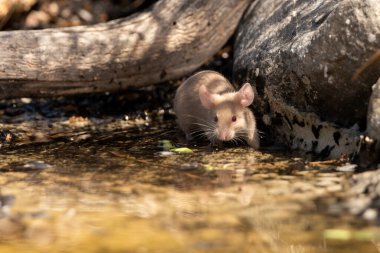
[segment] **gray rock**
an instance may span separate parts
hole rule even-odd
[[[248,10],[239,27],[234,50],[234,76],[238,83],[247,81],[256,84],[259,99],[256,104],[257,110],[278,140],[296,148],[313,151],[325,156],[336,157],[342,154],[355,154],[359,147],[359,126],[365,127],[368,101],[371,93],[371,86],[380,75],[380,65],[379,61],[368,68],[353,82],[352,75],[380,48],[380,6],[377,0],[264,0],[258,0]]]
[[[369,220],[379,219],[380,203],[380,169],[375,171],[369,171],[353,175],[351,179],[348,182],[348,190],[347,194],[348,200],[343,204],[345,208],[351,212],[352,214],[359,215],[363,218]]]
[[[371,199],[370,198],[366,196],[367,197],[362,197],[354,198],[350,199],[347,205],[347,207],[352,214],[357,215],[361,214],[362,213],[369,208],[371,203]]]
[[[380,140],[380,77],[377,82],[372,87],[372,94],[370,98],[368,109],[367,122],[367,133],[369,137],[378,141]]]

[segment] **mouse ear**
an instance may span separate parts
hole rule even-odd
[[[252,104],[252,103],[254,99],[254,93],[252,87],[249,83],[245,83],[240,89],[237,93],[237,99],[238,99],[240,104],[244,107],[247,107]]]
[[[205,85],[201,85],[199,89],[199,97],[202,104],[205,108],[209,109],[215,106],[216,104],[216,94],[211,93],[207,88]]]

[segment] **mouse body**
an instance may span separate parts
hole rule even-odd
[[[201,71],[188,78],[178,88],[174,100],[174,109],[179,127],[185,134],[187,140],[191,140],[195,137],[200,136],[206,136],[212,145],[225,141],[231,141],[238,142],[243,140],[249,145],[255,149],[259,149],[259,138],[256,127],[256,122],[253,114],[248,107],[254,101],[254,93],[251,84],[247,83],[242,86],[239,91],[235,91],[233,86],[225,77],[218,73],[213,71]]]

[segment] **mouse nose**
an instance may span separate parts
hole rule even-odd
[[[223,141],[228,141],[232,139],[233,139],[233,133],[227,129],[224,129],[220,131],[219,135],[219,139]]]

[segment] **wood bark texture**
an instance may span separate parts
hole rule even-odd
[[[29,97],[77,94],[82,93],[116,91],[132,86],[140,86],[149,85],[180,77],[196,69],[206,61],[222,47],[233,33],[244,11],[252,0],[227,0],[223,1],[215,0],[206,1],[202,0],[185,1],[171,0],[161,0],[150,9],[144,12],[138,13],[127,18],[96,25],[54,29],[19,31],[8,31],[0,32],[0,98]]]

